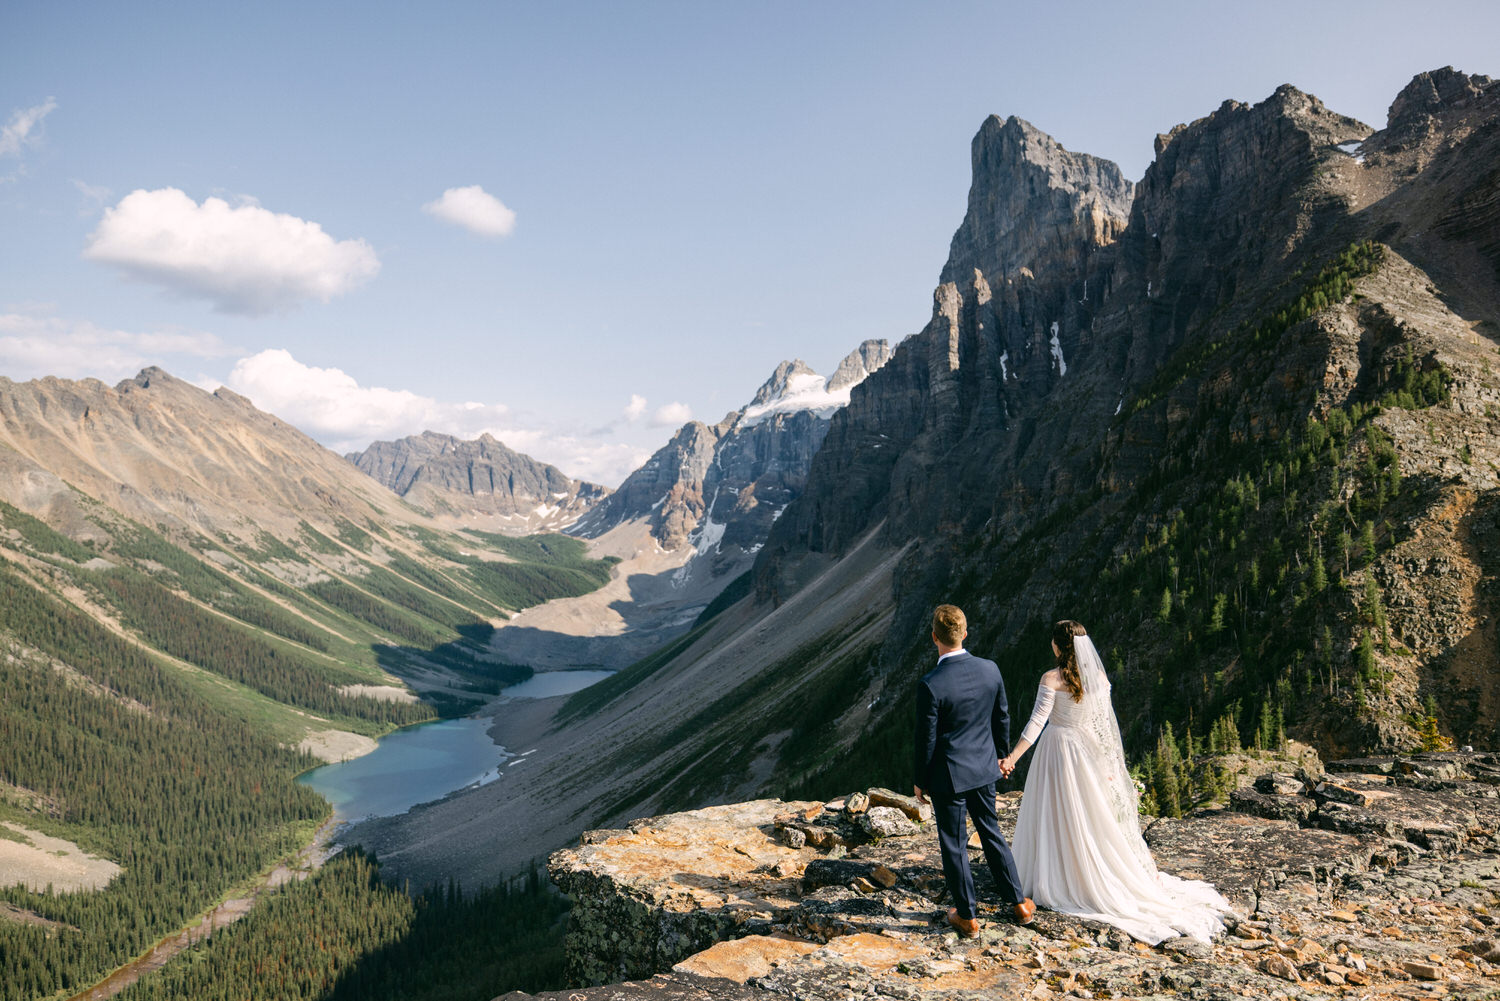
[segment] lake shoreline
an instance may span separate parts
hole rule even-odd
[[[297,779],[332,803],[340,829],[335,840],[341,845],[360,844],[360,834],[348,835],[349,830],[379,823],[465,794],[500,780],[508,769],[522,765],[564,698],[576,691],[612,676],[614,672],[589,669],[540,672],[531,679],[510,687],[466,716],[411,724],[382,736],[373,755],[319,766],[304,772]]]

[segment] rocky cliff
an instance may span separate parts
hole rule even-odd
[[[1418,720],[1434,712],[1456,740],[1491,743],[1500,719],[1492,712],[1485,635],[1494,616],[1492,522],[1500,289],[1494,266],[1494,199],[1500,92],[1488,79],[1444,71],[1420,76],[1395,100],[1386,129],[1376,132],[1288,85],[1255,106],[1228,101],[1208,117],[1157,137],[1157,157],[1133,192],[1108,169],[1063,151],[1018,121],[989,120],[976,138],[974,188],[935,296],[933,318],[834,420],[802,495],[777,523],[756,567],[757,600],[772,605],[799,591],[871,530],[885,547],[913,546],[892,582],[898,610],[863,699],[904,690],[922,620],[938,600],[957,600],[971,611],[971,642],[1004,662],[1024,703],[1045,658],[1045,624],[1062,615],[1084,619],[1129,683],[1133,744],[1150,747],[1163,722],[1204,725],[1228,711],[1247,734],[1273,716],[1331,753],[1409,746]],[[1440,551],[1454,574],[1425,569]],[[882,741],[901,739],[894,719]]]
[[[1172,938],[1151,949],[1107,925],[1042,910],[1031,927],[1016,927],[997,906],[981,853],[971,844],[985,927],[975,940],[958,939],[943,919],[947,901],[934,829],[923,806],[879,788],[828,802],[758,801],[634,821],[625,829],[587,832],[579,846],[551,856],[553,880],[576,897],[567,944],[574,983],[614,984],[539,996],[578,1001],[649,998],[1047,997],[1331,997],[1492,996],[1500,973],[1500,932],[1491,913],[1500,885],[1496,832],[1500,819],[1500,759],[1482,753],[1339,760],[1323,768],[1312,755],[1291,774],[1284,759],[1239,759],[1240,781],[1228,807],[1177,820],[1142,818],[1144,835],[1163,871],[1215,882],[1237,911],[1212,944]],[[1013,826],[1020,793],[998,797],[1003,829]]]
[[[571,479],[556,468],[511,449],[487,433],[469,442],[431,431],[392,442],[376,441],[363,451],[346,455],[346,460],[420,509],[464,524],[519,535],[561,530],[577,521],[610,492],[607,487]]]

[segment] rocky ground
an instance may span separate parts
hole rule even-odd
[[[102,889],[121,872],[120,866],[112,861],[89,854],[74,843],[38,832],[9,821],[0,821],[0,878],[0,886],[21,885],[36,893],[46,892],[49,887],[59,893]]]
[[[578,983],[622,982],[540,996],[579,1001],[649,998],[746,999],[776,996],[814,999],[1007,997],[1371,998],[1500,997],[1500,928],[1493,913],[1500,884],[1500,756],[1470,752],[1347,760],[1262,775],[1233,793],[1228,808],[1145,822],[1145,836],[1164,872],[1213,881],[1240,912],[1212,944],[1178,938],[1150,948],[1109,927],[1041,910],[1030,928],[1013,925],[1000,907],[982,906],[983,932],[973,940],[959,939],[942,920],[946,905],[935,830],[915,801],[879,789],[828,803],[760,801],[641,820],[624,830],[587,832],[579,847],[558,852],[550,860],[554,881],[577,898],[569,937],[570,972]],[[981,898],[996,899],[978,850],[974,859]],[[1004,823],[1013,825],[1020,793],[999,797]]]

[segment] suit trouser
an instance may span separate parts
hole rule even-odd
[[[930,793],[938,828],[942,862],[946,883],[960,917],[970,920],[976,916],[976,897],[969,858],[965,820],[966,812],[972,816],[988,866],[1001,896],[1007,904],[1019,903],[1024,896],[1020,878],[1010,849],[999,828],[995,805],[995,785],[991,783],[980,788],[952,794]]]

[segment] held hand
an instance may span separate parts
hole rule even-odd
[[[918,802],[924,804],[928,803],[928,800],[922,787],[914,786],[914,796]]]
[[[999,760],[998,764],[1003,777],[1009,779],[1015,768],[1015,762],[1010,757],[1006,757]]]

